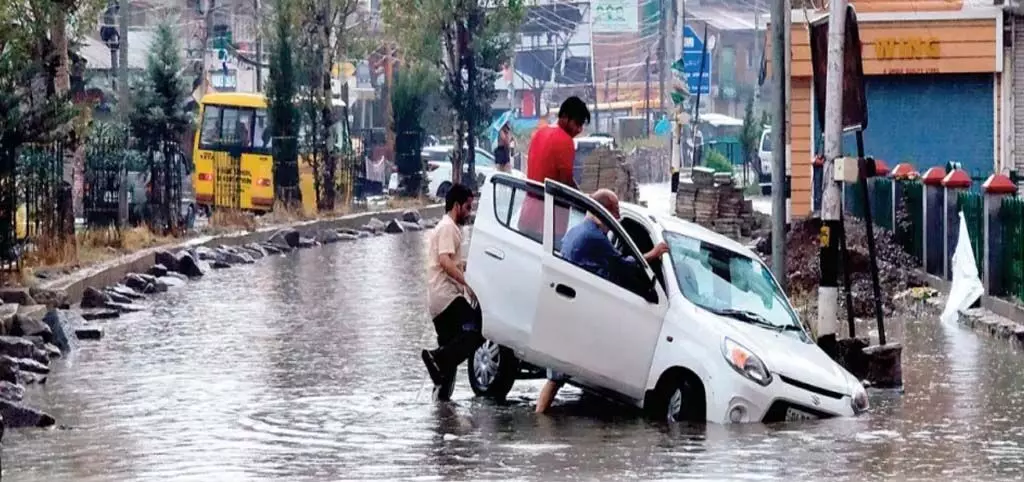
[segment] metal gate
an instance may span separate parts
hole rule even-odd
[[[213,151],[214,185],[214,208],[241,209],[242,185],[241,153],[239,149]]]
[[[127,135],[98,136],[90,140],[86,147],[86,160],[85,158],[83,205],[87,225],[93,227],[117,225],[119,220],[119,200],[122,178],[126,173],[128,166],[126,165]],[[129,205],[133,200],[133,192],[129,189],[127,194]]]

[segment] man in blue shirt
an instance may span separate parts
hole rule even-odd
[[[631,256],[623,255],[617,251],[607,236],[609,228],[593,215],[588,214],[582,222],[568,230],[562,239],[561,258],[601,277],[614,282],[626,269],[637,264],[637,260]],[[561,386],[569,379],[564,375],[548,369],[548,379],[539,396],[536,408],[536,413],[542,413],[547,410]],[[613,191],[601,188],[590,196],[600,204],[616,219],[620,219],[619,200]],[[668,246],[662,241],[642,256],[649,262],[658,259],[668,251]]]

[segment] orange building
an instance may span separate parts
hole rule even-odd
[[[1005,110],[999,107],[1011,95],[1003,81],[1003,11],[998,7],[968,7],[957,1],[936,0],[903,2],[874,0],[853,1],[859,24],[869,123],[864,132],[866,154],[884,160],[890,165],[908,161],[921,170],[950,161],[960,162],[966,170],[983,175],[1002,168],[1007,151],[1005,140],[1009,137]],[[807,22],[823,17],[827,12],[793,10],[792,15],[789,79],[788,146],[792,180],[792,217],[808,217],[817,203],[812,192],[812,159],[822,149],[820,123],[815,123],[811,60]],[[856,155],[852,133],[844,139],[844,154]]]

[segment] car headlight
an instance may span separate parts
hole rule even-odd
[[[861,383],[854,378],[851,382],[853,386],[851,401],[852,408],[855,414],[859,414],[865,412],[870,408],[869,400],[866,391]]]
[[[732,368],[745,377],[763,386],[769,385],[772,381],[772,377],[765,364],[754,354],[750,350],[729,338],[725,338],[722,344],[722,349],[723,355]]]

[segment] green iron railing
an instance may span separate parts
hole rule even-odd
[[[872,210],[872,217],[876,225],[889,230],[893,230],[893,214],[892,179],[887,178],[875,178],[871,180],[872,186],[871,190]]]
[[[1010,197],[1004,199],[1001,204],[998,218],[1000,226],[1002,243],[1002,258],[1000,263],[1003,281],[1004,294],[1014,297],[1020,300],[1024,300],[1024,242],[1020,242],[1024,239],[1024,201],[1019,197]]]
[[[958,207],[963,212],[965,221],[967,225],[970,242],[979,273],[983,273],[983,258],[984,248],[983,244],[984,218],[984,195],[979,192],[973,191],[959,192],[958,199]]]
[[[909,181],[900,181],[897,185],[899,190],[898,194],[901,198],[901,208],[897,214],[896,231],[897,236],[905,251],[914,256],[919,260],[923,259],[923,232],[924,228],[923,215],[924,189],[920,180],[911,180]]]

